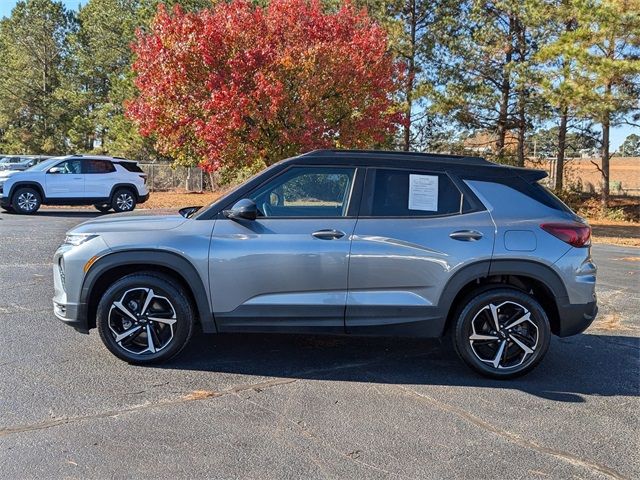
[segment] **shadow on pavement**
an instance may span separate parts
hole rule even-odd
[[[562,339],[554,338],[547,356],[537,368],[525,377],[509,381],[493,380],[478,376],[464,365],[445,341],[431,340],[253,334],[227,334],[218,336],[198,334],[193,339],[183,354],[163,368],[206,371],[276,377],[417,385],[440,385],[497,388],[518,390],[540,397],[559,402],[585,402],[583,395],[618,396],[638,396],[640,392],[640,339],[632,337],[586,334]]]
[[[103,216],[108,214],[86,210],[40,210],[32,215],[22,215],[11,212],[2,212],[3,216],[30,218],[36,219],[39,217],[48,217],[71,218],[91,218]]]

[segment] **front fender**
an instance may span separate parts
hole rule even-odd
[[[134,265],[157,266],[173,271],[183,279],[193,295],[203,331],[207,333],[216,333],[217,330],[207,289],[199,274],[189,260],[173,252],[149,249],[140,249],[138,250],[129,250],[125,252],[115,252],[107,254],[96,261],[89,270],[83,281],[80,297],[80,304],[84,310],[81,314],[86,317],[92,292],[100,278],[109,271],[115,268]]]

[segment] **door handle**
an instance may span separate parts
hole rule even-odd
[[[73,177],[74,180],[81,180],[84,178],[82,177]]]
[[[449,236],[453,239],[461,241],[477,241],[483,237],[483,233],[473,230],[462,230],[453,232]]]
[[[316,238],[326,240],[330,240],[342,238],[346,234],[343,232],[338,230],[332,229],[327,229],[323,230],[320,230],[312,233],[311,235]]]

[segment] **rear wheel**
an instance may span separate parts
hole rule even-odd
[[[23,214],[35,214],[40,207],[41,203],[41,197],[37,190],[29,187],[25,187],[16,191],[12,198],[12,207],[16,213]]]
[[[177,355],[187,344],[193,332],[194,326],[194,311],[184,289],[166,277],[152,273],[127,275],[110,286],[102,297],[97,308],[97,328],[102,341],[111,352],[119,358],[133,364],[150,364],[163,362]]]
[[[112,208],[110,204],[95,204],[94,207],[99,211],[103,213],[107,213]]]
[[[507,288],[497,288],[467,297],[467,302],[457,316],[454,328],[454,345],[458,354],[466,364],[476,371],[488,377],[504,379],[513,378],[527,373],[537,366],[548,350],[551,333],[548,318],[543,308],[531,295],[515,289]]]
[[[136,203],[136,198],[132,191],[128,189],[119,189],[113,194],[111,206],[115,212],[125,212],[134,210]]]

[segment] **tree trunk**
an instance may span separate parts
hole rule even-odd
[[[559,191],[563,189],[563,177],[565,157],[566,147],[566,140],[568,117],[568,107],[564,105],[561,109],[559,130],[558,133],[558,144],[557,159],[555,167],[555,181],[554,188]]]
[[[527,125],[526,118],[527,88],[522,78],[520,78],[517,91],[518,97],[518,121],[517,154],[517,166],[524,167],[525,163],[525,141]],[[526,61],[527,51],[525,27],[518,18],[515,23],[516,31],[516,37],[519,61],[521,65]]]
[[[609,179],[609,163],[610,157],[609,153],[610,141],[610,115],[607,111],[602,124],[602,150],[601,157],[602,161],[601,168],[601,173],[603,178],[602,193],[602,205],[605,209],[608,207],[610,190]]]
[[[517,166],[524,167],[525,163],[525,146],[526,126],[525,103],[523,98],[524,94],[522,92],[519,97],[518,116],[518,135],[517,142]]]
[[[499,114],[496,133],[496,156],[502,156],[504,152],[506,135],[507,131],[508,113],[511,85],[511,77],[509,69],[509,64],[511,63],[513,54],[513,34],[515,26],[515,19],[510,15],[509,22],[509,36],[507,48],[505,54],[505,62],[502,74],[502,82],[500,90],[501,96]]]
[[[408,57],[407,74],[407,78],[405,88],[406,110],[405,109],[406,122],[403,128],[403,151],[409,151],[411,146],[411,119],[412,111],[413,93],[416,69],[415,63],[416,49],[416,33],[417,19],[416,4],[415,0],[410,0],[408,5],[409,9],[408,15],[410,32],[410,49]]]

